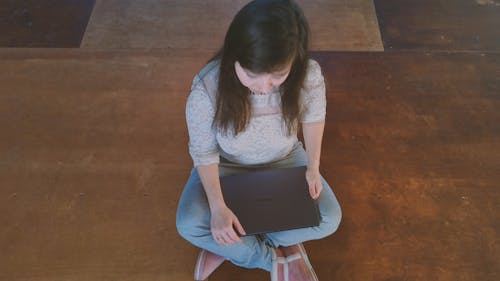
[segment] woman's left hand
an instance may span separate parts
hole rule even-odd
[[[323,187],[321,177],[319,170],[319,168],[317,169],[309,169],[309,167],[306,171],[306,179],[308,183],[309,187],[309,191],[312,198],[315,200],[320,196]]]

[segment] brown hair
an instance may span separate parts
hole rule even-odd
[[[302,86],[307,71],[308,59],[308,47],[309,27],[301,9],[294,1],[284,0],[257,0],[249,3],[240,10],[232,21],[226,34],[223,46],[211,60],[220,60],[220,70],[218,82],[215,119],[212,125],[226,133],[229,129],[236,135],[244,130],[250,121],[251,107],[249,99],[250,91],[239,80],[236,74],[234,65],[237,60],[242,67],[254,73],[268,73],[280,70],[291,62],[291,69],[287,78],[280,87],[282,112],[288,134],[289,136],[296,130],[300,113],[299,99]]]

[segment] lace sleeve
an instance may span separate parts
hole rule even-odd
[[[190,94],[187,101],[186,108],[186,117],[189,136],[189,152],[193,160],[195,166],[215,163],[219,163],[219,151],[215,131],[212,127],[212,123],[215,115],[215,104],[212,102],[208,93],[202,82],[197,75],[193,81]]]
[[[308,70],[301,93],[302,114],[301,121],[303,123],[308,123],[315,122],[324,121],[326,116],[326,94],[324,78],[321,72],[321,68],[317,62],[313,60],[309,60]]]

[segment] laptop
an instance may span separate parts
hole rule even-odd
[[[278,168],[225,176],[220,178],[223,196],[228,207],[235,213],[247,234],[250,235],[294,229],[319,225],[320,217],[317,202],[310,197],[308,185],[305,176],[306,166],[290,168]]]

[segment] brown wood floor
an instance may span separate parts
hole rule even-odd
[[[500,17],[497,1],[460,1],[446,6],[444,1],[375,1],[383,42],[388,52],[372,52],[377,34],[363,41],[362,28],[345,39],[351,42],[338,47],[333,40],[319,39],[337,36],[335,26],[324,24],[333,13],[329,8],[319,9],[323,1],[301,1],[320,21],[317,49],[332,50],[311,53],[322,66],[327,83],[328,111],[322,157],[321,171],[333,187],[343,209],[343,221],[338,231],[326,239],[305,243],[320,280],[426,281],[431,280],[500,281],[500,58],[497,27],[483,26],[484,22],[497,22]],[[192,165],[188,152],[184,108],[192,79],[213,52],[214,47],[200,48],[196,44],[167,48],[132,47],[129,41],[112,41],[123,45],[120,50],[101,46],[65,49],[66,43],[85,36],[82,31],[60,37],[50,36],[72,19],[79,27],[87,25],[89,5],[73,10],[87,17],[56,17],[53,6],[28,1],[26,11],[33,11],[46,20],[32,23],[46,26],[30,37],[8,25],[0,25],[2,42],[22,42],[17,47],[45,46],[41,48],[0,48],[0,261],[0,280],[18,281],[193,280],[193,269],[198,250],[180,237],[175,229],[175,213],[177,202]],[[351,26],[360,18],[368,19],[373,2],[333,0],[328,7],[345,7],[339,18]],[[226,262],[210,280],[269,280],[268,273],[260,270],[245,270]],[[145,13],[161,1],[148,0],[115,13],[125,15],[138,7]],[[0,14],[15,18],[19,8],[12,9],[14,1],[0,2]],[[454,41],[444,44],[433,39],[434,33],[452,36]],[[157,32],[143,37],[145,45],[157,43]],[[198,13],[196,8],[187,14],[171,20],[181,22]],[[95,8],[109,5],[98,0],[90,21],[98,22]],[[186,38],[183,31],[172,37],[182,44]],[[480,44],[467,39],[472,33],[480,34]],[[61,14],[66,6],[77,5],[75,1],[61,1]],[[225,1],[207,1],[209,7],[221,6]],[[429,21],[415,29],[412,24],[423,18]],[[456,26],[457,14],[464,15],[460,21],[468,24]],[[124,19],[110,19],[112,27]],[[92,32],[111,32],[103,27]]]

